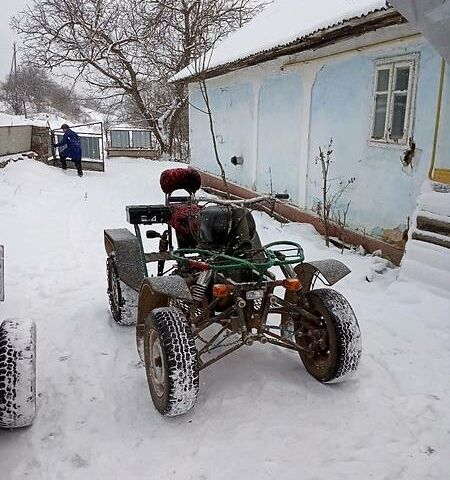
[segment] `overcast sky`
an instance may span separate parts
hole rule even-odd
[[[13,45],[14,42],[17,38],[10,28],[9,23],[12,16],[24,9],[25,6],[33,0],[0,0],[1,15],[0,16],[0,80],[4,79],[5,75],[9,73],[11,65],[11,61]]]

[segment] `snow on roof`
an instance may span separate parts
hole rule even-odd
[[[385,0],[276,0],[259,15],[246,25],[233,33],[217,44],[213,50],[206,55],[207,61],[199,59],[175,75],[171,81],[183,80],[203,70],[207,70],[246,58],[252,55],[267,51],[295,42],[320,30],[327,29],[354,18],[364,17],[370,13],[383,10],[389,8]],[[208,68],[200,68],[206,64]]]

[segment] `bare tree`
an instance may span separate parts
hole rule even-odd
[[[352,201],[348,201],[346,205],[342,209],[338,209],[335,217],[335,221],[339,228],[338,238],[339,238],[341,245],[341,253],[342,255],[346,244],[345,243],[345,229],[347,225],[347,218],[351,202]]]
[[[126,99],[153,132],[163,152],[170,151],[173,141],[173,132],[186,107],[187,97],[185,86],[179,84],[171,85],[168,81],[174,74],[188,65],[212,44],[210,39],[216,40],[249,20],[261,7],[251,0],[35,0],[33,5],[19,15],[13,22],[16,31],[23,35],[27,60],[47,68],[68,67],[77,68],[77,78],[81,78],[105,98],[119,105]]]
[[[348,179],[336,179],[330,178],[330,167],[333,162],[332,157],[334,153],[332,147],[333,141],[331,138],[326,150],[319,146],[319,155],[315,158],[315,163],[320,165],[322,185],[321,186],[321,198],[317,201],[316,210],[324,226],[324,234],[326,246],[329,247],[332,227],[334,222],[341,225],[341,232],[345,228],[350,202],[346,203],[345,207],[341,210],[340,202],[341,198],[348,188],[356,181],[355,177]]]
[[[39,68],[33,66],[21,64],[15,71],[7,76],[6,80],[0,87],[0,99],[10,106],[15,114],[25,114],[25,112],[47,112],[54,109],[67,115],[73,118],[78,118],[81,112],[78,97],[68,88],[64,87],[51,79],[45,71]]]

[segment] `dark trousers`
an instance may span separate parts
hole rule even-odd
[[[71,158],[62,153],[60,153],[60,159],[63,170],[67,168],[67,161],[66,163],[67,158]],[[82,168],[81,159],[71,159],[74,163],[78,172],[82,172]]]

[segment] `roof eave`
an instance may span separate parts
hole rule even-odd
[[[174,83],[191,83],[203,79],[207,79],[217,77],[234,71],[253,66],[284,56],[325,47],[338,42],[352,37],[356,37],[379,29],[396,25],[400,25],[408,22],[398,11],[391,7],[385,10],[373,12],[361,17],[354,18],[333,27],[321,30],[309,35],[296,40],[294,42],[248,56],[248,57],[214,67],[199,73],[192,74],[187,77],[174,81]]]

